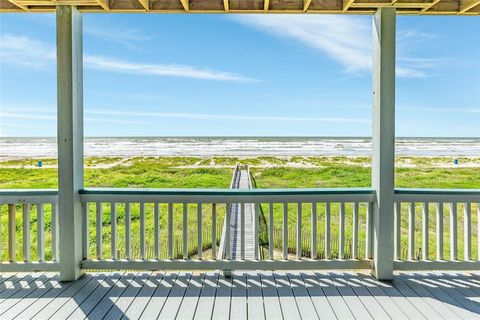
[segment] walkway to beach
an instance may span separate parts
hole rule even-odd
[[[241,252],[241,223],[242,225],[241,216],[241,204],[237,203],[231,205],[230,216],[230,245],[231,259],[242,259]],[[254,212],[253,204],[245,204],[244,206],[245,214],[244,212],[245,225],[245,254],[244,259],[255,259],[253,222]],[[232,189],[248,189],[252,188],[249,178],[249,171],[245,168],[240,168],[235,176],[232,185]]]

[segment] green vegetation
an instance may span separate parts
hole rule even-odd
[[[183,157],[89,158],[85,159],[85,187],[142,188],[228,188],[235,163],[249,164],[258,188],[313,188],[336,187],[368,187],[370,183],[370,159],[366,157],[276,157],[264,157],[250,158],[222,157],[207,158]],[[480,158],[461,158],[459,163],[467,165],[454,167],[450,158],[397,158],[396,187],[419,188],[471,188],[480,189]],[[56,159],[43,159],[43,168],[35,167],[36,160],[12,160],[0,162],[0,188],[57,188]],[[173,249],[176,257],[182,256],[183,209],[181,205],[173,205],[174,237]],[[197,204],[188,205],[188,246],[189,256],[194,256],[197,250]],[[131,211],[132,257],[139,257],[140,211],[138,204],[132,204]],[[302,208],[302,246],[304,255],[310,255],[311,204],[304,204]],[[208,256],[212,235],[211,205],[204,205],[202,209],[203,242],[204,256]],[[288,208],[288,251],[294,255],[296,248],[297,204],[291,204]],[[110,204],[104,204],[102,217],[103,247],[104,257],[110,257],[110,237],[111,233]],[[146,257],[153,257],[153,204],[145,204],[146,243]],[[282,228],[283,206],[275,204],[273,208],[274,218],[274,244],[277,255],[282,246]],[[118,243],[119,257],[125,256],[125,213],[124,204],[117,204]],[[331,244],[333,258],[338,254],[338,239],[339,204],[333,203],[331,209]],[[167,205],[161,204],[160,209],[160,256],[167,258]],[[318,251],[321,258],[324,251],[325,205],[319,203],[317,209]],[[345,212],[346,258],[351,255],[353,205],[346,203]],[[45,221],[46,259],[51,258],[51,209],[48,203],[45,207]],[[366,208],[362,204],[359,209],[359,253],[361,257],[364,252]],[[31,207],[31,226],[32,258],[36,260],[37,225],[36,206]],[[93,258],[95,254],[95,204],[89,205],[90,228],[90,251]],[[17,259],[22,260],[22,223],[21,206],[17,205]],[[261,242],[266,244],[268,240],[268,205],[262,203]],[[435,250],[435,207],[430,204],[430,254],[433,258]],[[458,213],[459,257],[463,256],[463,204],[459,204]],[[402,248],[406,248],[407,236],[408,210],[405,205],[402,209]],[[416,248],[421,247],[421,208],[416,206]],[[225,205],[217,205],[217,239],[219,242],[225,209]],[[7,235],[8,207],[4,204],[1,208],[1,234]],[[7,248],[6,237],[2,237],[0,245],[3,259],[7,258]],[[476,259],[477,229],[473,228],[472,251]],[[445,232],[445,257],[449,255],[448,234]],[[448,207],[444,211],[445,227],[448,232]],[[473,225],[477,224],[477,214],[472,214]],[[477,210],[474,203],[472,213]],[[407,256],[404,249],[401,256]]]

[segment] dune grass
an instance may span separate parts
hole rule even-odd
[[[247,158],[221,157],[207,158],[185,157],[138,157],[129,159],[111,158],[86,158],[85,187],[137,188],[229,188],[233,165],[238,162],[251,165],[251,171],[259,188],[300,188],[369,187],[371,172],[369,167],[370,159],[365,157],[294,157],[290,158],[270,157]],[[442,158],[421,159],[411,158],[399,158],[397,162],[407,163],[413,167],[400,167],[396,169],[396,187],[421,188],[471,188],[480,189],[480,171],[478,167],[443,167],[436,164],[449,164],[448,159]],[[36,161],[23,159],[0,162],[0,188],[57,188],[56,159],[43,159],[44,168],[32,167]],[[187,225],[189,237],[188,247],[190,257],[196,253],[197,225],[196,203],[188,206],[188,218]],[[181,205],[174,205],[174,256],[181,256],[183,213]],[[305,255],[309,255],[311,221],[310,216],[311,204],[304,204],[302,208],[302,241]],[[104,204],[102,217],[103,245],[104,257],[110,257],[110,204]],[[147,203],[145,210],[147,257],[153,257],[153,205]],[[139,257],[139,227],[140,216],[138,204],[132,206],[132,257]],[[210,249],[212,235],[211,204],[202,207],[204,250]],[[288,208],[289,251],[294,253],[296,240],[297,206],[293,204]],[[332,256],[338,254],[337,242],[338,236],[339,204],[332,204],[331,228]],[[117,208],[118,222],[118,246],[120,258],[125,255],[124,238],[124,204],[119,204]],[[325,204],[318,204],[317,211],[318,249],[320,258],[323,250]],[[161,256],[166,257],[167,208],[163,204],[160,208],[160,230]],[[274,205],[275,248],[280,249],[282,242],[282,206]],[[352,239],[352,204],[347,204],[345,210],[346,257],[350,255],[350,243]],[[45,225],[46,259],[51,258],[51,205],[45,205]],[[36,207],[32,205],[31,224],[32,256],[35,260],[37,250]],[[17,205],[17,259],[22,260],[22,225],[21,208]],[[365,236],[365,206],[361,205],[359,211],[359,225],[360,255],[362,255]],[[91,256],[95,255],[95,206],[90,204],[89,211],[90,220]],[[430,253],[432,257],[435,251],[435,207],[430,206]],[[463,256],[463,204],[459,204],[458,214],[459,256]],[[416,248],[421,248],[421,208],[416,206]],[[407,207],[402,207],[402,247],[406,249],[407,237]],[[225,206],[217,206],[217,240],[219,240],[225,210]],[[1,207],[1,234],[7,235],[7,205]],[[3,259],[7,258],[7,247],[6,238],[2,237],[0,244]],[[448,234],[448,223],[445,223],[445,257],[449,255]],[[472,251],[476,258],[477,232],[475,227],[472,232],[474,238]],[[445,222],[448,222],[448,208],[444,208]],[[477,214],[472,214],[473,225],[477,224]],[[268,205],[262,204],[263,211],[268,214]],[[404,249],[401,256],[407,256]],[[474,203],[472,211],[477,210]]]

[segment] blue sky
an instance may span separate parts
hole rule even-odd
[[[90,136],[240,136],[245,135],[276,136],[371,136],[371,16],[281,15],[117,15],[85,14],[84,19],[84,83],[85,135]],[[397,21],[397,69],[396,116],[397,136],[467,136],[480,137],[480,19],[473,17],[428,17],[398,16]],[[55,16],[50,14],[1,14],[0,19],[0,136],[56,136],[56,119]]]

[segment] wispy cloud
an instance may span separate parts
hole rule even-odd
[[[119,60],[107,57],[93,56],[84,56],[85,66],[89,68],[117,72],[137,74],[152,75],[164,76],[183,77],[207,80],[234,81],[258,81],[256,80],[231,73],[183,65],[161,64],[157,64],[139,63]]]
[[[370,123],[371,119],[365,118],[333,117],[311,117],[289,116],[265,115],[220,114],[200,113],[157,112],[126,111],[106,110],[85,108],[85,121],[104,122],[114,122],[123,121],[123,123],[141,124],[147,122],[139,119],[166,118],[170,118],[194,120],[215,120],[250,121],[274,121],[297,122],[320,122],[343,123]],[[37,119],[52,120],[56,119],[56,109],[52,107],[32,108],[15,107],[9,106],[0,110],[0,119]],[[33,112],[40,113],[38,117]],[[107,117],[97,117],[99,116],[109,116]],[[129,119],[121,119],[126,117]]]
[[[291,116],[249,115],[235,115],[217,114],[195,113],[183,113],[161,112],[142,112],[120,111],[98,110],[87,110],[86,113],[100,115],[118,116],[158,118],[175,118],[197,120],[241,120],[264,121],[282,121],[305,122],[325,122],[348,123],[369,123],[371,119],[334,117],[305,117]]]
[[[155,37],[149,34],[143,30],[136,28],[122,28],[117,25],[113,28],[114,27],[104,24],[105,23],[99,24],[95,19],[87,19],[84,24],[84,34],[107,41],[119,44],[129,49],[133,49],[138,50],[139,47],[137,43],[151,40]]]
[[[453,113],[480,114],[480,106],[476,108],[452,107],[399,107],[398,106],[397,111],[419,111],[441,113]]]
[[[19,36],[8,34],[0,34],[0,61],[2,64],[11,63],[31,68],[35,68],[39,69],[44,68],[50,64],[56,57],[55,49],[43,42],[23,36]]]
[[[350,72],[356,72],[365,70],[371,63],[370,51],[371,43],[369,36],[370,29],[365,24],[363,20],[358,18],[348,18],[340,16],[321,16],[277,15],[244,15],[233,17],[236,21],[283,38],[288,38],[300,42],[321,52],[340,63]]]
[[[306,16],[292,15],[243,15],[232,18],[241,23],[253,27],[270,34],[302,43],[326,55],[343,66],[348,73],[361,73],[370,71],[372,62],[371,53],[371,25],[366,19],[354,17],[315,15]],[[396,72],[399,77],[406,77],[410,78],[423,77],[427,75],[424,69],[431,65],[418,62],[414,63],[405,58],[398,58]],[[424,39],[430,35],[413,30],[400,33],[404,39],[420,38]]]
[[[133,62],[102,56],[86,55],[84,57],[85,67],[97,70],[132,74],[190,78],[204,80],[231,81],[237,81],[246,82],[258,80],[227,72],[193,66],[177,64],[164,64]],[[31,38],[6,34],[0,35],[0,63],[10,63],[29,67],[44,68],[48,67],[56,58],[56,53],[54,47],[45,43]]]

